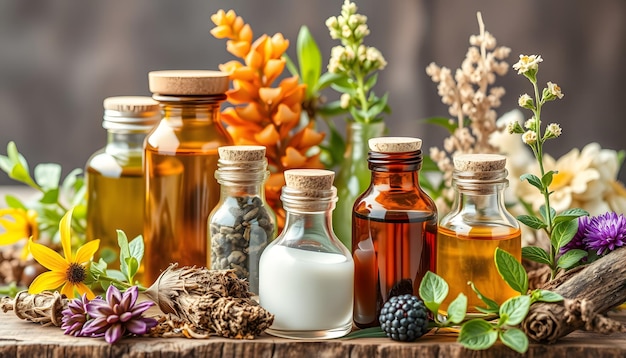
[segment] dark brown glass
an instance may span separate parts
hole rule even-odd
[[[437,210],[433,201],[419,186],[419,171],[422,161],[421,151],[398,153],[386,153],[370,152],[368,158],[369,168],[372,172],[370,186],[355,202],[353,212],[352,239],[352,251],[355,264],[355,286],[354,323],[361,328],[377,326],[381,307],[390,297],[403,294],[418,295],[419,284],[426,272],[435,270],[437,222]]]

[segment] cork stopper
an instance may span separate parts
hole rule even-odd
[[[218,148],[219,157],[222,160],[238,162],[255,161],[262,161],[265,157],[266,149],[264,146],[244,145],[239,146],[223,146]]]
[[[229,82],[229,77],[227,73],[218,71],[200,70],[165,70],[163,71],[155,71],[149,72],[149,88],[152,93],[166,95],[179,95],[183,96],[196,95],[210,95],[223,94],[228,90]]]
[[[284,172],[286,187],[303,190],[321,190],[319,191],[331,190],[333,186],[333,182],[335,173],[333,171],[317,169],[291,169]]]
[[[117,96],[115,97],[109,97],[104,99],[103,104],[104,109],[113,111],[122,112],[138,113],[160,111],[159,102],[158,102],[150,97],[144,96]]]
[[[418,138],[408,137],[378,137],[369,139],[368,143],[371,151],[382,153],[393,153],[412,152],[420,150],[422,144],[422,140]]]
[[[458,155],[453,158],[455,170],[465,172],[484,172],[501,171],[505,169],[506,161],[506,157],[496,154],[461,154],[463,155]]]

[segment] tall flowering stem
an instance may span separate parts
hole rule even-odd
[[[513,67],[520,74],[524,75],[533,85],[534,98],[527,94],[520,95],[518,102],[520,107],[531,110],[533,116],[524,123],[524,128],[517,122],[508,123],[507,132],[522,134],[522,141],[530,147],[539,165],[540,178],[533,174],[525,174],[521,176],[521,180],[526,180],[540,191],[544,198],[544,204],[540,208],[540,217],[533,215],[522,215],[517,218],[529,227],[539,230],[544,230],[550,239],[550,248],[549,253],[538,247],[527,247],[523,249],[523,256],[528,259],[550,265],[552,279],[560,268],[567,269],[579,262],[587,253],[582,250],[570,250],[559,256],[559,252],[575,237],[578,231],[578,217],[589,215],[586,211],[579,209],[569,209],[559,214],[550,206],[550,195],[554,192],[550,188],[554,177],[559,172],[551,170],[545,171],[543,160],[543,144],[548,140],[560,136],[562,131],[559,125],[555,123],[549,123],[542,131],[541,116],[541,109],[545,103],[563,98],[563,94],[560,87],[555,83],[547,82],[547,86],[540,92],[537,79],[538,65],[544,60],[538,55],[520,55],[519,60]]]
[[[302,104],[305,94],[305,84],[300,84],[297,75],[281,80],[276,87],[274,83],[285,69],[286,61],[283,56],[290,43],[280,33],[270,36],[264,34],[253,41],[253,33],[250,26],[232,10],[220,10],[210,18],[216,26],[210,31],[216,38],[227,39],[227,51],[239,59],[220,65],[220,70],[229,73],[233,88],[227,92],[227,101],[234,105],[223,110],[222,119],[226,124],[229,132],[237,145],[261,145],[266,147],[266,153],[271,173],[265,187],[268,202],[277,213],[279,228],[284,225],[284,214],[279,197],[284,181],[282,174],[285,170],[293,168],[323,168],[318,145],[324,140],[324,134],[316,131],[314,122],[301,123]]]

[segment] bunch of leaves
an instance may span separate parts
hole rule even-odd
[[[74,208],[74,213],[72,217],[72,230],[77,233],[76,240],[72,242],[72,246],[79,246],[84,243],[86,226],[86,187],[81,169],[73,169],[61,182],[62,174],[62,168],[60,164],[52,163],[42,163],[35,166],[32,175],[27,161],[23,155],[19,152],[15,143],[12,141],[7,144],[7,156],[0,155],[0,168],[13,180],[25,184],[42,194],[37,201],[23,201],[13,195],[5,194],[5,200],[8,207],[23,210],[34,210],[37,214],[36,222],[39,236],[32,239],[36,240],[46,238],[55,243],[59,243],[59,223],[69,208]],[[24,237],[25,241],[30,238]]]
[[[98,286],[105,292],[111,284],[119,289],[124,290],[132,286],[140,286],[136,279],[136,277],[139,272],[145,249],[144,246],[143,237],[139,235],[129,242],[125,232],[117,229],[118,243],[120,250],[120,265],[119,269],[108,268],[107,262],[101,258],[96,262],[91,262],[89,273],[89,282],[93,288]],[[139,289],[145,290],[144,286]]]
[[[279,228],[284,226],[284,213],[280,200],[280,191],[284,183],[283,171],[293,168],[323,168],[318,145],[324,140],[324,133],[317,132],[314,121],[306,121],[306,116],[302,116],[302,103],[305,96],[305,84],[299,82],[298,76],[283,78],[275,87],[274,83],[284,71],[286,60],[283,56],[290,43],[279,32],[271,37],[265,34],[253,41],[253,33],[250,26],[232,10],[226,12],[220,10],[210,17],[216,26],[210,31],[216,38],[227,39],[227,51],[239,59],[218,66],[221,70],[229,74],[233,86],[227,93],[227,99],[233,106],[223,109],[221,117],[237,145],[261,145],[266,147],[266,154],[271,174],[265,186],[267,201],[277,213]]]
[[[538,64],[542,61],[541,56],[534,55],[530,56],[520,55],[520,60],[512,66],[518,70],[518,74],[522,74],[529,80],[533,87],[534,99],[526,93],[520,96],[518,103],[522,108],[528,109],[534,114],[524,125],[525,129],[517,122],[510,123],[507,128],[510,134],[522,134],[522,141],[530,147],[538,163],[540,172],[539,176],[529,173],[522,175],[520,179],[527,182],[540,191],[544,198],[544,204],[540,207],[538,216],[529,205],[521,200],[529,214],[517,216],[517,219],[532,229],[544,231],[550,240],[549,250],[535,246],[524,247],[522,253],[523,257],[529,260],[548,265],[551,269],[551,278],[555,277],[559,270],[571,268],[588,254],[583,250],[570,250],[559,256],[560,249],[569,243],[577,232],[578,228],[578,217],[590,215],[587,211],[577,208],[571,208],[557,214],[555,210],[550,206],[550,197],[554,192],[550,189],[554,176],[559,172],[552,170],[545,170],[543,160],[543,145],[548,140],[561,136],[561,129],[558,124],[552,123],[543,128],[541,121],[541,109],[546,103],[563,97],[560,87],[554,83],[548,82],[547,87],[543,88],[540,95],[537,78]]]

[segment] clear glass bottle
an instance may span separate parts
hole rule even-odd
[[[286,211],[286,222],[283,230],[276,240],[269,245],[261,255],[260,268],[259,297],[261,306],[276,316],[272,325],[266,332],[273,335],[290,338],[315,339],[335,338],[343,336],[352,330],[353,286],[354,264],[349,251],[337,238],[332,230],[332,211],[337,200],[336,189],[333,185],[334,172],[326,170],[304,169],[292,169],[284,172],[286,183],[282,190],[281,200]]]
[[[453,185],[455,189],[456,195],[450,212],[441,219],[438,230],[437,245],[437,264],[436,273],[445,279],[449,285],[449,293],[442,306],[443,310],[460,293],[464,293],[468,299],[468,312],[478,312],[474,306],[484,306],[483,302],[476,296],[467,282],[472,281],[480,292],[499,303],[518,294],[506,284],[497,271],[494,261],[494,252],[497,247],[507,251],[521,261],[521,234],[518,222],[507,210],[504,203],[504,191],[508,183],[505,157],[497,154],[465,154],[454,157]]]
[[[170,263],[177,263],[182,266],[191,265],[211,267],[207,241],[207,230],[209,214],[219,201],[220,189],[214,175],[217,165],[219,147],[233,144],[232,139],[220,122],[220,104],[225,100],[229,82],[227,73],[215,71],[174,71],[154,71],[149,73],[149,84],[154,99],[160,102],[163,118],[146,139],[144,149],[144,168],[146,175],[146,208],[144,220],[145,258],[144,284],[150,285]]]
[[[214,174],[221,188],[220,200],[209,216],[209,244],[211,248],[211,268],[219,270],[224,269],[233,269],[239,278],[248,279],[250,291],[258,295],[259,283],[259,260],[264,249],[276,236],[277,230],[275,214],[265,200],[264,183],[269,176],[265,154],[266,148],[262,146],[226,146],[218,148],[219,154],[218,169]]]
[[[106,98],[103,102],[104,112],[102,127],[107,130],[107,141],[105,147],[94,153],[86,163],[87,198],[87,239],[100,239],[99,258],[105,259],[112,268],[119,268],[119,248],[116,230],[123,230],[130,240],[143,233],[143,221],[145,200],[142,162],[144,138],[161,119],[161,114],[158,102],[149,97],[139,96],[118,96]]]
[[[435,244],[437,229],[437,211],[434,202],[419,186],[419,172],[422,162],[421,139],[406,137],[379,137],[368,140],[370,151],[368,157],[369,167],[371,171],[371,183],[367,190],[358,197],[354,206],[352,225],[352,250],[355,266],[355,285],[354,322],[360,328],[379,326],[378,319],[382,306],[390,297],[405,294],[418,295],[419,285],[426,272],[435,270]]]

